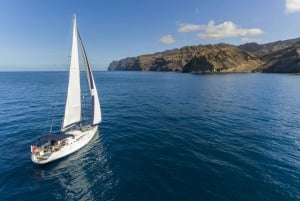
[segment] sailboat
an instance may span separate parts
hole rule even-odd
[[[97,90],[92,72],[87,58],[85,49],[81,38],[77,28],[76,15],[73,15],[73,34],[70,66],[68,88],[64,116],[61,129],[59,133],[52,133],[40,136],[35,144],[31,146],[31,158],[34,163],[41,164],[45,164],[71,154],[88,144],[89,142],[98,131],[98,126],[102,120],[100,104]],[[87,77],[91,99],[91,119],[85,124],[82,119],[82,107],[80,77],[78,41],[80,45]]]

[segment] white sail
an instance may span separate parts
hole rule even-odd
[[[91,76],[94,88],[91,92],[93,100],[93,116],[92,125],[94,125],[98,124],[102,121],[102,117],[101,112],[100,103],[97,90],[94,80],[92,72],[91,71]]]
[[[68,89],[65,110],[64,118],[62,128],[63,129],[74,123],[81,121],[81,100],[80,79],[79,61],[78,54],[78,49],[77,28],[76,17],[74,14],[73,23],[73,37],[71,55],[71,59],[69,77]]]
[[[71,154],[86,145],[98,131],[98,125],[102,119],[99,98],[93,75],[89,65],[82,41],[77,28],[76,17],[74,14],[73,23],[73,36],[71,56],[71,60],[69,78],[67,97],[65,109],[64,120],[63,120],[61,133],[51,134],[47,134],[40,137],[36,144],[31,146],[31,157],[32,161],[38,164],[45,164]],[[92,102],[92,110],[91,121],[86,123],[82,122],[81,111],[81,101],[80,78],[79,60],[78,49],[78,39],[79,39],[83,56]],[[80,121],[80,127],[71,125],[78,124]]]
[[[91,97],[92,95],[92,118],[91,123],[92,125],[96,125],[100,123],[102,119],[100,104],[100,103],[96,86],[94,81],[94,77],[89,65],[88,59],[87,58],[85,49],[81,38],[79,32],[78,34],[80,41],[84,63],[89,86]]]

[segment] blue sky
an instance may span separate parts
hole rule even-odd
[[[147,1],[137,0],[33,0],[0,0],[0,71],[21,70],[68,70],[68,65],[71,45],[72,17],[73,13],[77,13],[78,27],[85,45],[89,60],[95,70],[105,70],[111,61],[131,56],[136,56],[189,45],[206,44],[213,44],[223,42],[237,45],[247,42],[265,43],[274,41],[300,37],[300,0],[184,0],[151,0]]]

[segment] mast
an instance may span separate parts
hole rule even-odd
[[[66,101],[64,117],[62,125],[62,130],[63,130],[67,127],[73,124],[81,121],[81,100],[80,79],[80,74],[79,65],[78,50],[77,27],[76,16],[74,13],[73,20],[73,36],[72,43],[71,58],[69,75],[69,79],[67,97]]]

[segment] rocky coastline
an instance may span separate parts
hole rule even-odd
[[[278,41],[266,44],[248,43],[238,46],[227,44],[204,45],[188,46],[177,49],[169,50],[152,54],[142,55],[135,57],[130,57],[116,61],[111,62],[108,68],[109,71],[173,71],[187,73],[228,73],[253,72],[276,73],[300,73],[300,38],[299,38],[282,41]]]

